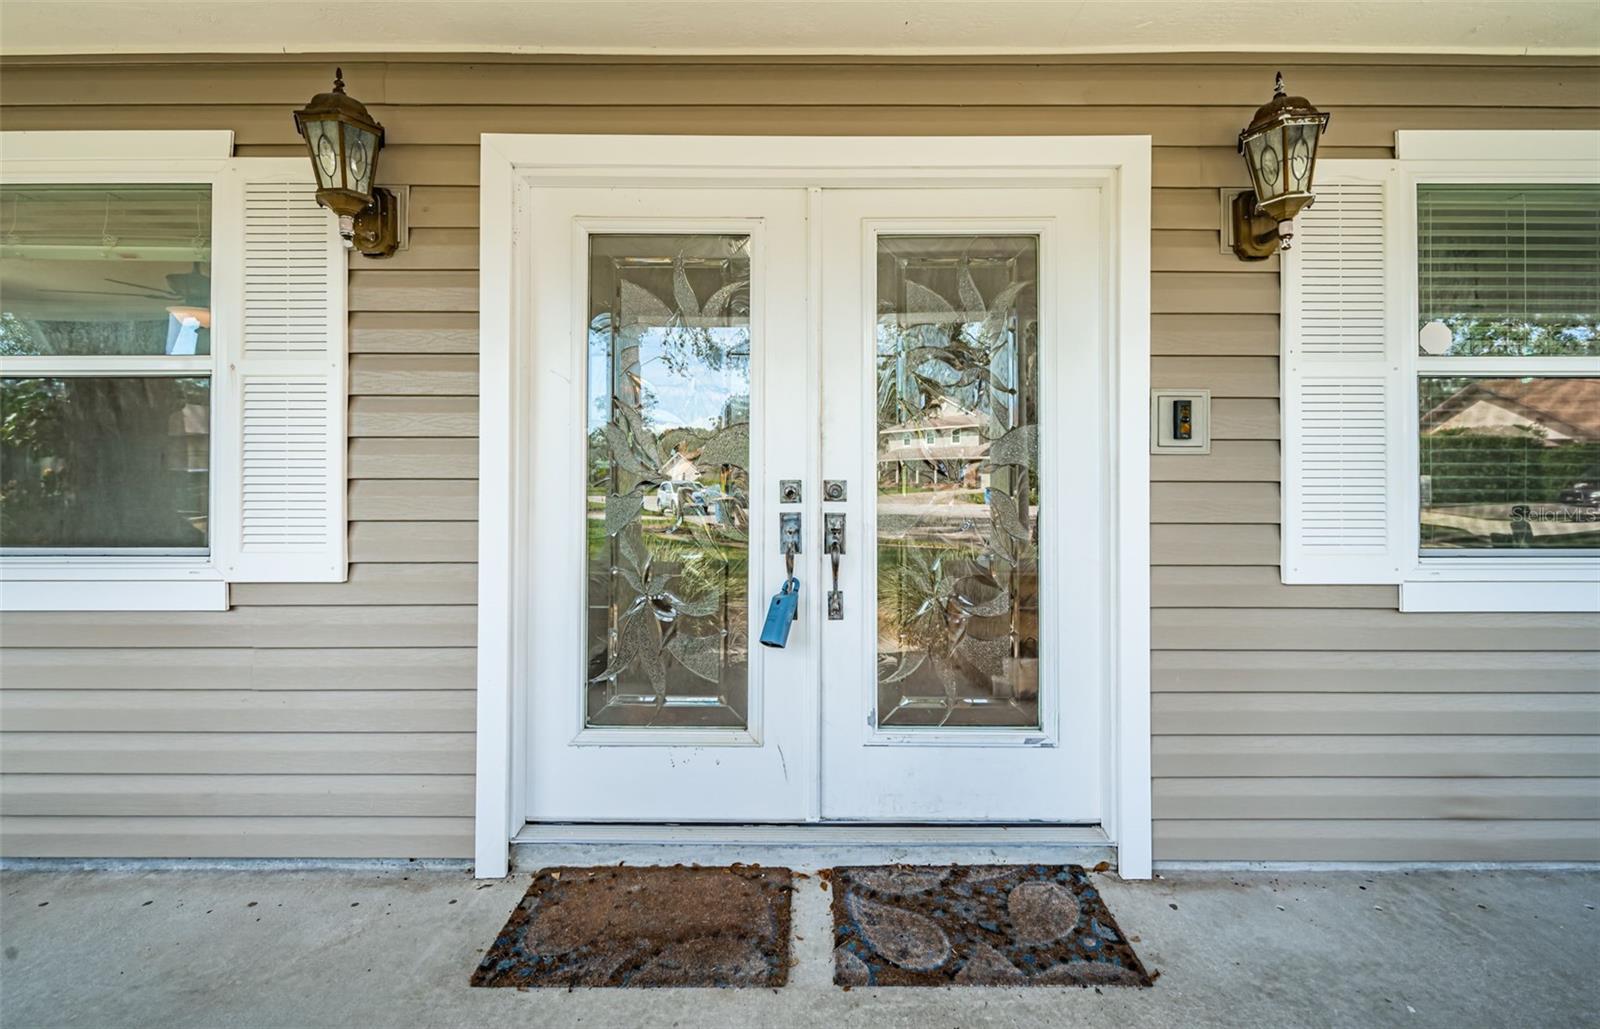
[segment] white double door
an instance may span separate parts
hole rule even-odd
[[[532,430],[519,449],[533,470],[521,528],[532,556],[520,798],[529,821],[712,822],[1099,822],[1105,726],[1103,323],[1106,254],[1098,189],[797,189],[534,189],[527,198],[533,257],[526,276]],[[798,605],[782,648],[760,643],[772,599],[788,578],[785,538],[797,539]]]

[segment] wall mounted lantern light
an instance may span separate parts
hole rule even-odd
[[[1282,73],[1277,74],[1274,98],[1257,110],[1249,126],[1238,135],[1238,151],[1245,159],[1254,189],[1237,194],[1231,202],[1233,250],[1241,260],[1263,260],[1281,248],[1288,250],[1293,233],[1292,221],[1301,209],[1313,202],[1313,177],[1320,136],[1326,131],[1331,115],[1318,110],[1303,97],[1285,95]]]
[[[340,234],[346,245],[370,257],[390,257],[399,246],[399,214],[396,196],[389,190],[373,186],[378,160],[384,140],[384,130],[362,103],[346,94],[341,69],[337,69],[332,91],[316,95],[305,107],[293,113],[297,130],[306,142],[318,183],[317,202],[337,214]]]

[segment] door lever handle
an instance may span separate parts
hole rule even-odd
[[[800,583],[795,574],[795,555],[801,551],[801,515],[796,512],[782,512],[780,516],[779,547],[785,561],[785,579],[780,589],[773,597],[759,640],[762,645],[777,649],[785,648],[794,623],[798,620]]]
[[[842,513],[827,513],[824,517],[824,552],[829,556],[832,573],[832,589],[827,595],[827,620],[840,620],[844,619],[843,602],[843,595],[839,587],[839,572],[841,556],[845,553],[845,535],[846,515]]]

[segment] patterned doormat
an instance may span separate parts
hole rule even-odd
[[[844,986],[914,986],[1151,985],[1152,979],[1110,914],[1084,868],[1077,866],[891,866],[834,868],[830,873],[833,889],[835,983]]]
[[[789,964],[790,900],[793,888],[790,869],[735,865],[731,867],[567,867],[542,869],[471,978],[473,986],[554,987],[781,987],[787,980]]]

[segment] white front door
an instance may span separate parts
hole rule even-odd
[[[533,485],[521,505],[530,554],[524,814],[532,821],[804,822],[1099,822],[1101,815],[1106,440],[1101,407],[1105,245],[1101,191],[1088,187],[1041,189],[533,189],[529,194],[532,435],[519,446]],[[799,519],[799,610],[782,648],[759,645],[772,597],[788,576],[780,523]]]
[[[823,508],[845,513],[847,550],[839,566],[846,619],[823,624],[821,807],[824,818],[905,821],[1098,821],[1100,817],[1102,464],[1099,192],[1092,189],[918,189],[830,191],[822,206],[822,471],[848,481],[848,501]]]

